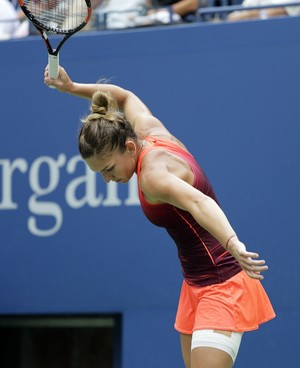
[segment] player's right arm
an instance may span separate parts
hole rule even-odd
[[[93,94],[99,90],[110,93],[116,100],[120,109],[122,110],[127,119],[133,126],[135,132],[143,137],[150,135],[165,135],[167,132],[162,123],[154,117],[146,105],[132,92],[118,86],[110,84],[100,84],[102,83],[90,84],[78,83],[71,80],[71,79],[63,67],[60,67],[59,71],[59,75],[57,79],[51,79],[48,74],[48,66],[45,71],[44,82],[49,86],[54,87],[61,92],[70,94],[81,98],[92,99]]]
[[[105,84],[97,83],[93,84],[77,83],[71,80],[65,69],[62,67],[59,68],[59,75],[57,79],[50,79],[48,72],[48,65],[45,70],[44,79],[45,84],[49,86],[54,87],[61,92],[68,93],[81,98],[91,99],[94,93],[100,90],[111,93],[117,101],[120,108],[125,109],[135,109],[139,113],[147,113],[151,114],[149,110],[141,100],[131,92],[124,89],[115,85],[109,84],[103,83]]]

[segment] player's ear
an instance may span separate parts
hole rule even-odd
[[[125,144],[126,148],[129,153],[134,154],[136,151],[137,147],[135,142],[131,140],[127,140]]]

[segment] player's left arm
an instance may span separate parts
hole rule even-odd
[[[167,166],[159,164],[149,170],[145,170],[142,176],[141,184],[141,188],[145,195],[155,201],[166,203],[190,213],[198,223],[217,239],[237,260],[250,277],[257,279],[263,279],[263,276],[259,273],[268,270],[264,260],[258,260],[258,253],[248,252],[244,244],[240,242],[235,232],[223,211],[214,200],[195,188],[179,177],[168,170]]]

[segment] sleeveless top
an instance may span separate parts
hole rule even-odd
[[[232,255],[207,231],[198,224],[189,212],[185,211],[167,203],[159,204],[151,204],[145,200],[139,185],[138,184],[139,198],[143,212],[150,221],[157,226],[165,228],[176,244],[183,275],[188,284],[194,286],[206,286],[223,282],[232,277],[241,271],[241,267]],[[206,176],[192,155],[183,149],[177,144],[171,141],[159,138],[148,136],[145,140],[152,144],[144,149],[139,156],[137,167],[137,171],[138,183],[140,178],[141,165],[143,158],[149,151],[156,149],[162,149],[180,157],[188,163],[194,175],[194,187],[217,201],[214,191]]]

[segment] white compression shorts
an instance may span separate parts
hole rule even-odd
[[[210,347],[219,349],[224,351],[230,355],[234,363],[238,353],[243,333],[241,332],[231,332],[231,336],[227,336],[217,331],[211,330],[205,329],[207,330],[197,330],[193,332],[192,337],[192,341],[191,348],[192,350],[199,347]]]

